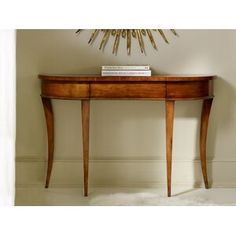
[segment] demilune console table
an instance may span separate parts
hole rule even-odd
[[[202,100],[202,107],[200,131],[200,154],[201,166],[205,187],[208,188],[208,184],[206,160],[206,144],[208,123],[210,111],[213,99],[213,79],[216,77],[212,75],[194,75],[178,76],[172,75],[168,76],[160,75],[154,75],[150,77],[103,77],[95,75],[38,75],[41,82],[41,95],[47,124],[48,142],[48,160],[46,182],[45,188],[48,188],[53,164],[54,140],[54,120],[51,99],[81,100],[82,120],[83,150],[84,191],[84,196],[88,196],[88,180],[89,158],[89,128],[90,100],[97,100],[104,99],[108,100],[117,99],[128,100],[132,99],[139,100],[149,100],[164,101],[166,109],[166,150],[167,172],[167,184],[168,196],[171,197],[171,180],[172,158],[172,147],[173,131],[174,111],[175,101]]]

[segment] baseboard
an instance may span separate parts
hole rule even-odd
[[[153,160],[120,160],[90,160],[90,168],[89,185],[92,187],[166,187],[166,164],[165,159]],[[46,169],[46,162],[42,158],[28,157],[17,157],[16,162],[16,187],[43,187],[44,185]],[[81,187],[83,183],[82,161],[73,159],[64,159],[60,160],[55,160],[51,180],[51,187],[59,187],[68,188]],[[172,182],[172,186],[178,186],[199,187],[203,186],[201,173],[200,162],[199,160],[183,160],[179,159],[173,161]],[[214,187],[236,187],[236,177],[235,173],[236,165],[236,161],[228,159],[229,160],[212,160],[208,161],[208,172],[210,184]]]

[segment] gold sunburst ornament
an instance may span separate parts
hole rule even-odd
[[[169,42],[163,30],[159,29],[107,29],[94,29],[89,39],[88,44],[92,44],[100,33],[102,33],[103,34],[102,39],[100,43],[99,49],[104,50],[107,43],[110,37],[114,37],[114,42],[112,52],[113,54],[117,54],[120,40],[121,38],[125,40],[126,40],[127,54],[130,55],[131,53],[131,44],[132,38],[133,38],[139,41],[138,42],[140,49],[141,53],[145,53],[144,41],[144,37],[148,37],[149,40],[152,46],[156,51],[157,49],[157,45],[154,39],[153,33],[158,33],[164,41],[168,44]],[[177,32],[173,29],[168,30],[173,33],[176,36],[178,36]],[[79,29],[75,33],[78,34],[83,30]]]

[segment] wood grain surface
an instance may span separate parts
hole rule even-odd
[[[47,126],[48,138],[48,164],[46,182],[46,188],[49,184],[53,162],[54,138],[54,128],[53,113],[51,99],[68,99],[75,100],[77,99],[82,101],[82,123],[83,145],[83,159],[84,181],[84,196],[88,196],[89,155],[89,126],[90,100],[97,99],[128,99],[151,100],[164,100],[166,104],[166,151],[167,173],[167,193],[170,198],[171,195],[171,182],[172,160],[173,127],[174,119],[174,109],[175,101],[181,100],[185,101],[190,100],[203,100],[202,114],[201,118],[200,135],[200,154],[202,171],[204,182],[207,189],[209,187],[208,183],[206,163],[206,151],[207,129],[211,106],[213,98],[213,81],[216,77],[213,75],[173,75],[169,76],[160,75],[156,75],[149,77],[103,77],[96,75],[38,75],[41,82],[41,95],[43,103]]]

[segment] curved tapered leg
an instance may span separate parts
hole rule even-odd
[[[90,107],[90,101],[88,100],[82,100],[81,102],[82,120],[82,125],[83,143],[83,162],[84,180],[84,196],[88,196],[88,178],[89,160],[89,125]]]
[[[42,102],[43,104],[46,121],[47,127],[48,145],[48,159],[47,172],[45,188],[48,188],[51,174],[52,170],[53,162],[54,144],[54,119],[53,112],[52,108],[51,99],[42,97]]]
[[[206,190],[208,187],[209,189],[208,180],[207,172],[206,155],[206,149],[207,133],[209,117],[212,103],[213,99],[212,98],[210,99],[206,99],[203,101],[202,108],[201,118],[200,135],[200,154],[201,166],[204,182]]]
[[[167,179],[168,193],[168,197],[172,196],[171,195],[171,180],[172,162],[172,149],[173,131],[174,113],[174,109],[175,101],[166,101],[166,152],[167,170]]]

